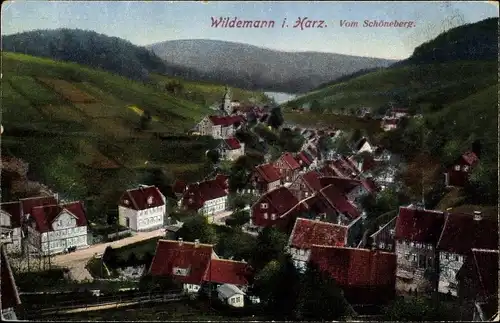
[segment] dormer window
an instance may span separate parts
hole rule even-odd
[[[261,203],[261,209],[268,209],[268,205],[269,207],[268,203]]]
[[[124,202],[125,205],[129,205],[130,203],[131,202],[127,199],[125,199]]]
[[[147,204],[149,205],[153,204],[153,197],[151,196],[149,196],[147,200]]]
[[[271,213],[271,218],[272,220],[276,220],[276,215],[274,212],[272,215]]]
[[[463,165],[463,170],[464,172],[468,172],[469,170],[469,166],[465,165],[464,167]]]
[[[173,267],[173,275],[178,276],[188,276],[189,272],[189,268],[187,268]]]
[[[460,165],[455,165],[454,168],[455,171],[460,171]]]
[[[266,219],[267,221],[268,217],[268,213],[267,212],[263,214],[264,219]]]

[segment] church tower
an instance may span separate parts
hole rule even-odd
[[[223,104],[222,109],[227,115],[231,115],[232,114],[231,97],[230,89],[226,86],[225,89],[225,93],[223,99]]]

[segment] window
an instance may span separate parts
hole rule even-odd
[[[455,261],[459,261],[459,256],[457,255],[455,255]]]
[[[444,257],[445,259],[449,259],[449,257],[448,253],[444,253]]]
[[[268,209],[268,203],[261,203],[261,208],[264,209]]]
[[[464,167],[463,165],[463,170],[464,172],[468,172],[469,170],[469,166],[465,165]]]
[[[412,254],[412,260],[413,262],[417,262],[417,255],[416,254]]]
[[[409,246],[410,244],[410,247],[414,247],[414,242],[410,242]]]
[[[455,165],[454,168],[455,171],[460,171],[460,165]]]
[[[272,214],[271,215],[271,219],[274,220],[276,219],[276,214],[274,213]]]
[[[263,214],[265,220],[266,219],[267,221],[268,217],[268,213],[267,212]]]
[[[392,244],[389,243],[387,246],[388,251],[389,250],[392,250]]]
[[[385,243],[384,242],[380,242],[379,247],[382,249],[386,248],[385,247]]]
[[[233,304],[235,303],[235,298],[231,298],[231,302],[230,300],[231,304]]]

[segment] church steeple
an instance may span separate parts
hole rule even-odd
[[[230,115],[232,112],[231,99],[231,95],[230,90],[226,85],[225,87],[225,93],[223,99],[223,104],[222,108],[225,113]]]

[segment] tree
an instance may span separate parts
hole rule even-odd
[[[152,119],[152,116],[149,110],[144,110],[141,116],[139,126],[140,130],[146,130],[150,127]]]
[[[210,150],[208,150],[206,156],[211,163],[216,164],[220,161],[220,154],[218,150],[214,149]]]
[[[257,238],[257,244],[254,255],[251,260],[254,268],[258,269],[262,268],[265,264],[274,259],[279,259],[283,255],[288,239],[287,235],[275,228],[265,227],[259,234]]]
[[[321,271],[316,264],[309,262],[305,273],[301,278],[301,285],[296,312],[297,318],[303,320],[316,320],[327,321],[338,320],[351,312],[349,304],[342,295],[342,291],[333,278],[327,273]]]
[[[452,321],[457,320],[456,312],[449,311],[444,307],[437,307],[428,299],[421,297],[412,297],[406,298],[400,297],[393,302],[388,306],[384,308],[383,312],[384,320],[391,321]]]
[[[335,140],[334,145],[334,149],[336,153],[340,154],[345,156],[350,154],[352,151],[350,147],[349,146],[348,141],[345,135],[346,134],[342,134]]]
[[[249,222],[250,220],[250,215],[248,211],[240,210],[235,212],[231,215],[232,220],[233,218],[234,220],[234,226],[241,226]]]
[[[363,137],[363,133],[360,128],[355,128],[351,133],[349,137],[349,142],[353,144],[355,144]]]
[[[270,113],[269,117],[267,121],[268,125],[275,129],[278,129],[284,122],[284,118],[280,107],[274,107],[270,112]]]
[[[320,102],[316,99],[311,102],[310,111],[313,113],[320,113],[322,112],[322,108]]]
[[[486,161],[482,161],[477,165],[476,165],[472,171],[469,181],[466,186],[465,189],[468,194],[471,204],[475,204],[479,205],[483,204],[488,205],[496,205],[498,200],[498,167],[493,163],[489,163]]]
[[[331,151],[334,147],[334,143],[331,137],[329,136],[321,136],[319,139],[318,143],[318,147],[320,151],[320,152],[325,153]]]
[[[208,223],[207,217],[201,215],[197,215],[185,221],[181,229],[177,232],[178,237],[182,237],[186,241],[194,241],[198,238],[201,243],[216,244],[218,239],[217,234],[214,227]]]

